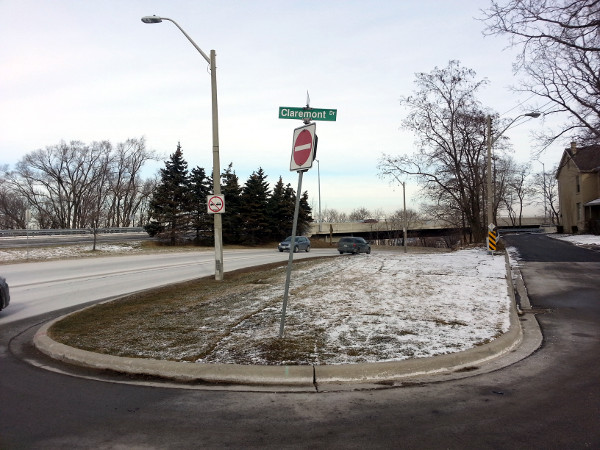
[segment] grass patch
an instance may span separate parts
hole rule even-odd
[[[434,264],[444,268],[452,265],[443,258],[381,254],[296,261],[290,287],[284,339],[278,338],[287,263],[281,262],[231,273],[221,282],[209,277],[135,294],[81,311],[55,324],[49,331],[51,337],[64,344],[95,352],[123,356],[187,362],[285,365],[340,364],[382,361],[431,356],[474,347],[488,342],[501,332],[507,310],[503,303],[490,301],[487,315],[481,303],[470,297],[454,301],[457,295],[442,295],[448,282],[455,291],[461,282],[452,284],[454,278],[420,276],[421,272],[442,273]],[[454,308],[473,309],[475,326],[456,314]],[[459,259],[460,265],[455,271],[460,274],[472,266]],[[478,252],[466,255],[476,262],[481,258]],[[415,290],[415,278],[422,286]],[[427,269],[419,269],[427,263]]]
[[[266,290],[283,289],[285,277],[285,265],[279,263],[262,267],[258,270],[243,270],[228,274],[226,280],[216,281],[211,277],[178,284],[132,295],[113,301],[96,305],[69,316],[53,325],[49,331],[50,337],[64,344],[90,351],[128,357],[138,357],[182,361],[195,361],[204,359],[239,326],[272,305],[260,300]],[[283,340],[275,339],[262,342],[260,348],[251,350],[261,354],[272,363],[314,359],[318,338],[314,336],[298,336]],[[234,352],[240,355],[238,363],[250,362],[243,340]],[[300,267],[316,263],[310,260],[296,263]],[[279,313],[275,312],[273,317],[279,320]],[[282,299],[276,298],[277,304]]]

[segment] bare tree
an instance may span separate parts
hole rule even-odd
[[[149,214],[149,208],[151,197],[157,186],[158,182],[158,173],[152,178],[144,180],[140,188],[139,195],[139,200],[135,215],[133,217],[137,220],[137,224],[133,219],[131,225],[140,227],[148,223],[150,219]]]
[[[405,214],[404,209],[399,209],[386,217],[386,223],[388,230],[393,231],[392,239],[399,240],[403,239],[403,229],[405,225]],[[421,215],[413,209],[407,208],[406,211],[406,225],[407,231],[414,227],[421,219]]]
[[[88,145],[77,141],[65,142],[29,153],[16,165],[15,170],[6,174],[6,182],[12,191],[26,199],[27,204],[32,208],[34,216],[41,228],[82,228],[89,227],[96,231],[99,227],[112,226],[128,226],[133,216],[144,204],[150,194],[149,189],[155,184],[144,182],[139,173],[144,163],[156,157],[153,152],[146,151],[144,139],[131,139],[122,144],[118,144],[116,152],[108,141],[94,142]]]
[[[427,219],[446,224],[447,228],[461,230],[458,234],[462,234],[461,238],[464,243],[474,242],[474,236],[469,224],[467,222],[464,214],[458,204],[450,202],[441,202],[435,203],[423,203],[420,208],[421,211],[420,216],[422,221]]]
[[[511,0],[500,2],[492,0],[489,8],[483,12],[487,27],[484,33],[490,35],[508,35],[512,46],[522,48],[515,66],[515,72],[525,74],[525,81],[516,90],[531,93],[552,106],[545,113],[565,116],[566,120],[559,130],[551,131],[544,136],[542,149],[564,135],[583,143],[597,143],[600,138],[600,2],[596,0]]]
[[[454,213],[451,220],[455,223],[465,223],[471,230],[476,241],[482,241],[484,236],[482,215],[484,207],[485,129],[485,114],[475,96],[476,92],[485,84],[485,80],[476,80],[474,71],[461,67],[459,61],[451,61],[445,69],[436,68],[430,73],[418,73],[416,81],[418,89],[412,96],[401,98],[402,104],[409,108],[409,115],[403,122],[404,128],[413,131],[417,138],[419,149],[416,154],[397,156],[383,155],[378,165],[380,176],[399,180],[403,177],[414,175],[423,187],[424,195],[446,211]]]
[[[27,202],[25,198],[17,192],[11,188],[6,180],[6,175],[8,172],[8,166],[4,166],[0,168],[0,173],[2,173],[2,177],[0,180],[0,229],[22,229],[26,228],[26,220]]]
[[[371,218],[371,214],[369,210],[363,207],[361,207],[353,210],[348,217],[350,221],[360,221]]]
[[[144,138],[138,139],[129,139],[123,143],[117,144],[114,153],[113,165],[110,178],[110,200],[107,215],[107,226],[114,227],[130,226],[134,216],[139,210],[144,200],[143,190],[144,180],[140,177],[140,172],[146,162],[159,160],[156,153],[147,149]]]
[[[106,142],[94,143],[90,146],[74,140],[68,144],[63,141],[57,146],[35,151],[27,155],[17,164],[16,169],[9,177],[10,185],[27,199],[30,205],[36,209],[39,217],[49,216],[51,220],[51,226],[62,228],[78,228],[87,226],[91,205],[89,199],[89,191],[98,181],[98,177],[106,171],[106,163],[111,148]]]
[[[550,173],[544,171],[536,173],[533,180],[532,187],[537,194],[541,196],[542,200],[541,202],[544,206],[545,218],[549,217],[552,224],[558,224],[560,211],[559,211],[558,188],[558,181],[554,175],[557,173],[558,165],[555,165]]]
[[[514,164],[513,160],[508,160],[509,169],[505,171],[506,175],[505,184],[505,190],[499,198],[499,202],[506,210],[513,226],[522,226],[523,211],[524,207],[530,205],[533,201],[534,192],[529,181],[529,176],[531,169],[531,164]]]
[[[331,208],[326,208],[322,210],[323,222],[335,223],[348,222],[348,217],[346,213],[340,212],[338,210]]]

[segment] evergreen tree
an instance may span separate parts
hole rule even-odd
[[[188,176],[187,163],[184,159],[179,142],[176,151],[171,155],[169,160],[165,162],[165,169],[160,169],[161,179],[154,192],[149,205],[149,224],[145,227],[147,232],[152,236],[157,235],[161,238],[166,239],[172,245],[180,242],[189,225],[191,197]]]
[[[300,200],[298,221],[297,226],[297,234],[302,235],[308,232],[310,228],[310,224],[313,220],[312,214],[312,208],[309,206],[308,193],[309,192],[305,191],[302,196]]]
[[[262,168],[252,173],[242,188],[231,164],[221,174],[221,193],[225,196],[226,212],[222,215],[224,244],[247,244],[252,245],[281,239],[291,234],[296,197],[293,189],[290,184],[284,186],[281,176],[276,184],[271,194],[266,176]],[[165,164],[165,168],[161,170],[161,178],[152,195],[149,205],[149,223],[144,227],[151,236],[156,236],[173,244],[183,241],[187,233],[193,230],[195,243],[210,244],[213,236],[213,216],[206,211],[206,197],[212,193],[212,179],[202,167],[196,167],[188,174],[187,163],[183,158],[181,147],[178,143],[176,151]],[[297,234],[306,234],[312,220],[307,191],[301,197]]]
[[[239,180],[232,168],[232,163],[230,163],[226,170],[221,174],[222,184],[221,191],[225,198],[226,207],[225,212],[222,217],[223,237],[223,242],[227,244],[239,244],[242,240],[242,230],[243,222],[241,214],[241,197],[242,189],[239,184]]]
[[[268,241],[270,229],[267,210],[269,195],[269,186],[262,168],[257,171],[253,172],[245,184],[241,196],[242,202],[240,210],[243,220],[245,237],[248,244],[256,244]]]
[[[192,169],[189,179],[191,192],[191,225],[195,232],[194,240],[196,244],[206,244],[210,242],[214,234],[213,219],[207,211],[207,196],[211,194],[212,190],[211,181],[209,177],[207,177],[204,169],[199,167]]]
[[[271,196],[268,202],[269,226],[272,240],[279,240],[283,239],[291,234],[293,223],[293,217],[295,205],[294,193],[290,185],[284,186],[281,175],[274,188]]]

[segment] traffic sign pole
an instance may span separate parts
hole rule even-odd
[[[310,99],[307,91],[307,104],[305,108],[279,107],[279,119],[293,119],[304,120],[305,126],[294,129],[293,140],[292,153],[290,165],[290,171],[298,171],[298,187],[296,193],[296,201],[293,220],[292,235],[289,249],[289,253],[279,333],[279,339],[284,336],[286,313],[293,260],[302,185],[303,173],[312,167],[312,162],[315,158],[317,138],[316,135],[316,124],[310,122],[316,120],[335,121],[337,116],[337,110],[330,110],[310,108]]]
[[[287,304],[289,292],[289,288],[291,276],[291,272],[293,263],[293,258],[299,211],[303,174],[305,170],[300,170],[298,173],[298,188],[296,194],[296,201],[293,222],[292,235],[289,250],[289,255],[287,268],[283,302],[280,325],[279,338],[284,337],[284,332],[286,313]]]

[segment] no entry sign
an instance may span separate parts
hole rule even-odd
[[[312,123],[303,127],[295,128],[293,136],[293,143],[291,160],[290,165],[290,171],[306,170],[312,167],[312,163],[314,158],[316,147],[315,143],[316,137],[316,124]]]
[[[207,198],[207,212],[210,214],[220,214],[225,212],[225,204],[223,195],[208,195]]]

